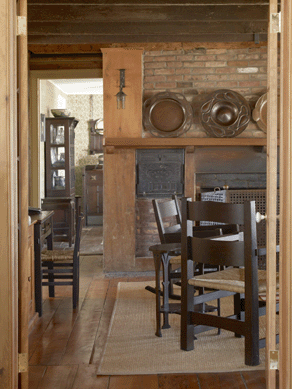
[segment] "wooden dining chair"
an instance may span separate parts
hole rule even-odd
[[[67,250],[45,250],[41,253],[42,267],[42,286],[49,286],[49,297],[55,297],[55,286],[65,286],[69,285],[72,286],[73,305],[73,309],[76,309],[79,299],[79,265],[80,245],[82,229],[84,218],[82,213],[78,218],[74,248]]]
[[[153,199],[152,202],[156,223],[159,236],[161,244],[170,243],[180,243],[181,239],[181,214],[177,196],[173,196],[172,200],[160,201],[156,200],[158,199]],[[180,296],[173,293],[173,282],[180,280],[180,268],[176,269],[172,269],[173,266],[177,267],[180,266],[180,262],[181,260],[180,255],[175,255],[170,258],[169,266],[165,275],[168,279],[163,282],[170,282],[169,293],[169,297],[175,299],[180,299]]]
[[[162,328],[170,328],[168,317],[168,313],[180,313],[180,304],[169,304],[169,299],[180,300],[182,295],[174,293],[173,284],[180,285],[181,273],[180,264],[181,266],[181,256],[178,250],[165,250],[165,245],[179,243],[181,242],[181,218],[180,205],[177,196],[173,195],[171,200],[162,200],[153,199],[152,201],[156,223],[162,247],[159,245],[150,246],[149,250],[153,252],[155,267],[156,283],[156,287],[146,286],[146,289],[156,294],[162,294],[163,300],[162,307],[157,295],[156,304],[156,310],[157,322],[160,323],[159,316],[162,312],[164,321]],[[215,225],[193,226],[193,232],[195,236],[207,237],[220,235],[228,233],[234,233],[238,231],[238,225]],[[218,300],[216,306],[202,303],[200,309],[198,305],[196,309],[212,311],[216,310],[220,313],[220,300]],[[215,266],[206,268],[199,264],[194,270],[194,274],[202,274],[206,272],[219,270]],[[160,275],[161,263],[162,265],[162,283],[163,287],[161,292],[158,282]],[[156,333],[161,336],[160,327],[158,323]],[[204,288],[197,288],[200,294],[204,293]]]
[[[181,287],[182,300],[181,305],[181,350],[191,350],[195,347],[194,338],[194,331],[197,327],[204,326],[219,328],[234,332],[238,336],[245,336],[245,364],[254,366],[259,364],[259,348],[264,346],[265,342],[259,339],[259,316],[265,314],[265,306],[259,306],[259,293],[266,292],[266,270],[258,270],[258,255],[263,255],[266,250],[257,248],[255,201],[250,201],[243,204],[236,204],[212,202],[193,202],[183,199],[182,212],[181,270],[182,268]],[[208,288],[213,291],[204,295],[204,302],[232,295],[234,302],[234,312],[232,316],[226,317],[211,315],[205,312],[194,312],[194,289],[199,287]],[[239,224],[244,231],[237,235],[211,238],[201,238],[193,236],[192,225],[193,221],[208,221]],[[193,271],[194,261],[198,263],[225,266],[224,270],[206,274],[194,276]],[[200,295],[196,301],[200,302]]]
[[[181,243],[181,218],[180,201],[176,195],[173,195],[171,200],[161,201],[154,199],[152,201],[157,228],[161,244],[174,243]],[[220,235],[238,232],[238,225],[234,224],[215,224],[213,225],[193,225],[193,231],[194,235],[204,237]],[[181,256],[179,255],[170,257],[168,275],[170,282],[170,286],[169,290],[171,298],[180,299],[180,296],[173,294],[173,283],[181,278],[180,266],[181,262]],[[204,267],[199,265],[193,270],[199,274],[209,271],[217,270],[217,268]],[[172,267],[176,267],[176,270],[172,270]],[[163,281],[167,283],[167,280]]]

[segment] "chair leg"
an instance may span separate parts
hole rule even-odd
[[[195,325],[191,324],[190,315],[191,312],[194,308],[194,301],[193,303],[194,295],[194,289],[191,285],[187,285],[185,291],[182,291],[181,315],[181,349],[184,350],[189,351],[194,349],[194,326]]]
[[[77,305],[79,302],[79,287],[80,271],[79,262],[78,260],[77,275],[77,287],[76,285],[77,293]]]
[[[162,253],[161,261],[162,259],[163,275],[163,324],[162,328],[165,329],[170,328],[169,321],[169,292],[169,283],[170,285],[169,276],[169,257],[167,253],[163,254]]]
[[[255,366],[259,365],[260,361],[259,356],[259,311],[258,296],[258,292],[254,298],[254,303],[249,305],[245,299],[245,320],[247,328],[245,339],[245,365]],[[247,299],[247,292],[245,296]]]
[[[241,295],[237,293],[233,296],[234,308],[234,313],[237,317],[237,320],[241,320],[242,318],[242,312],[241,299]],[[244,337],[242,335],[235,333],[235,337],[242,338],[240,337]]]
[[[217,299],[217,315],[220,316],[221,314],[221,303],[220,299],[221,298]],[[221,330],[219,327],[217,333],[219,335],[221,334]]]
[[[49,285],[49,297],[55,297],[55,290],[54,285]],[[50,282],[54,282],[54,274],[52,273],[48,273],[48,281]],[[49,270],[53,270],[54,266],[55,265],[51,262],[52,263],[48,263],[48,268]]]
[[[171,266],[169,263],[168,270],[169,288],[169,297],[170,299],[173,294],[173,285],[174,281],[172,280],[170,275],[171,273]]]
[[[35,261],[35,308],[36,312],[38,312],[40,318],[42,315],[42,269],[40,261]]]
[[[160,254],[154,254],[155,275],[155,280],[156,286],[155,284],[156,298],[156,331],[155,335],[159,337],[162,337],[161,328],[160,307],[160,297],[161,293],[160,282],[160,267],[161,259]]]
[[[75,264],[73,264],[73,309],[76,309],[77,307],[78,302],[79,298],[79,274],[78,276],[79,268],[79,264],[77,263]]]

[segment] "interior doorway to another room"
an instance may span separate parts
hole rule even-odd
[[[95,225],[102,225],[102,211],[101,207],[102,199],[102,180],[99,173],[102,171],[103,155],[102,145],[103,125],[103,87],[102,78],[96,79],[46,79],[40,80],[40,88],[39,99],[40,115],[41,119],[53,117],[52,109],[66,109],[66,114],[78,120],[78,123],[75,129],[75,140],[74,144],[75,154],[75,195],[80,196],[86,209],[83,209],[84,213],[88,211],[90,215],[86,218],[86,224]],[[39,147],[40,153],[40,199],[46,198],[45,153],[45,136],[42,128],[40,128],[40,143]],[[98,192],[94,194],[94,189],[92,183],[98,180]],[[94,170],[94,174],[88,180],[86,176],[89,170]],[[94,207],[97,208],[94,213]]]
[[[84,187],[85,179],[84,174],[88,169],[98,168],[98,172],[103,174],[103,160],[102,139],[103,121],[103,83],[101,70],[35,71],[31,71],[31,121],[32,135],[30,140],[31,152],[30,206],[41,207],[42,199],[46,196],[45,185],[45,137],[41,126],[44,118],[53,118],[52,109],[65,109],[70,113],[70,117],[74,117],[79,121],[75,129],[74,158],[76,179],[75,194],[80,197],[80,201],[84,214]],[[92,247],[87,254],[96,254],[95,249],[102,255],[103,225],[103,211],[102,206],[95,213],[100,215],[88,218],[88,225],[84,226],[84,233],[93,244],[86,247]],[[103,187],[99,183],[99,194],[90,194],[96,210],[99,198],[103,196]],[[102,148],[94,149],[97,145],[96,138],[101,138],[99,144]],[[55,244],[68,245],[67,242]],[[95,180],[89,180],[91,184]]]

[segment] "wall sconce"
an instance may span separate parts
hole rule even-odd
[[[117,109],[125,109],[125,101],[126,95],[123,91],[123,89],[125,86],[125,69],[119,69],[120,73],[120,86],[119,84],[120,91],[116,94],[117,100]]]

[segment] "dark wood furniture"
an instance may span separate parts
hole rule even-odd
[[[29,295],[28,313],[29,327],[30,327],[34,320],[35,314],[36,316],[35,307],[35,276],[34,272],[35,266],[35,260],[34,237],[34,224],[37,222],[34,220],[35,221],[31,221],[31,223],[28,228],[28,256],[29,260],[28,265],[29,265],[28,274],[28,297]]]
[[[254,366],[259,364],[259,347],[264,347],[264,341],[259,341],[259,315],[265,314],[265,307],[259,307],[259,292],[264,293],[266,289],[266,270],[258,270],[258,254],[264,254],[264,250],[258,249],[257,244],[255,209],[255,201],[250,201],[243,204],[236,204],[212,202],[193,202],[182,199],[182,221],[181,266],[182,270],[181,285],[181,349],[186,350],[194,349],[194,326],[210,326],[231,331],[238,336],[245,335],[245,364]],[[204,302],[230,295],[234,295],[234,314],[228,318],[219,316],[215,316],[200,312],[194,312],[194,303],[201,302],[201,296],[194,297],[194,290],[198,287],[208,288],[215,291],[204,295]],[[236,235],[213,238],[203,238],[193,237],[192,229],[189,222],[207,221],[239,224],[245,232]],[[197,263],[208,264],[219,266],[228,266],[224,270],[197,276],[193,276],[193,260]],[[243,307],[243,296],[244,298],[244,312]]]
[[[158,201],[157,199],[153,199],[152,202],[156,223],[161,244],[170,243],[180,243],[181,239],[181,214],[177,196],[173,196],[172,200],[162,201]],[[173,281],[180,278],[180,271],[178,274],[177,270],[172,271],[172,265],[180,265],[180,258],[171,258],[167,256],[167,268],[165,269],[163,268],[163,283],[167,285],[169,281],[169,297],[176,299],[180,297],[173,294]],[[153,292],[150,286],[145,288]]]
[[[104,153],[103,152],[103,135],[98,133],[90,133],[90,154]]]
[[[42,211],[41,213],[35,214],[31,216],[31,220],[34,225],[34,286],[35,309],[39,314],[39,316],[42,316],[42,297],[41,274],[41,252],[43,248],[45,240],[47,243],[47,248],[52,251],[53,247],[53,219],[54,211]]]
[[[85,225],[103,225],[103,166],[99,165],[88,165],[83,168],[83,208],[85,216]]]
[[[45,167],[46,173],[45,188],[46,198],[42,199],[42,210],[55,210],[54,221],[54,239],[61,241],[68,241],[70,248],[74,241],[75,231],[75,162],[74,158],[75,154],[74,148],[75,130],[78,120],[73,117],[68,117],[64,118],[46,118],[46,136]]]
[[[44,250],[41,256],[42,268],[41,272],[42,278],[42,286],[49,286],[49,297],[55,297],[55,286],[63,285],[64,286],[68,285],[72,286],[73,304],[73,309],[76,309],[79,299],[79,258],[81,234],[83,221],[83,214],[81,214],[78,219],[74,249],[64,250]]]
[[[154,212],[161,244],[152,246],[148,249],[153,252],[156,281],[155,289],[147,285],[145,289],[156,294],[156,308],[157,326],[156,335],[161,337],[160,318],[160,314],[163,314],[163,329],[170,328],[168,317],[168,313],[180,313],[180,304],[169,303],[169,298],[173,299],[180,300],[181,296],[174,293],[173,288],[174,283],[180,284],[181,273],[180,269],[181,261],[180,251],[178,249],[174,250],[172,246],[167,244],[180,244],[181,240],[181,216],[179,200],[174,194],[172,200],[160,201],[156,199],[152,200]],[[238,229],[238,225],[221,225],[192,226],[194,236],[208,237],[231,233],[236,233]],[[219,269],[215,265],[207,269],[200,265],[194,268],[194,274],[202,274],[206,271],[215,271]],[[215,307],[211,305],[197,306],[196,309],[212,311],[216,310],[220,313],[220,299]],[[160,296],[161,292],[160,283],[160,273],[162,265],[162,279],[163,289],[162,291],[163,301],[161,305],[160,301]],[[201,287],[199,293],[203,295],[204,291]]]
[[[74,130],[79,121],[73,117],[68,118],[46,118],[46,123],[45,166],[46,174],[45,189],[46,197],[71,197],[75,195],[75,157],[74,144],[75,134]]]
[[[75,196],[73,197],[56,197],[58,198],[51,197],[47,197],[42,200],[42,206],[41,204],[43,210],[49,210],[54,211],[53,223],[54,233],[54,241],[68,241],[69,247],[71,247],[74,242],[75,228]]]
[[[181,247],[180,243],[171,243],[165,244],[151,246],[149,250],[153,252],[154,263],[155,269],[155,283],[156,305],[156,329],[155,336],[162,337],[161,329],[170,328],[168,317],[168,313],[180,313],[180,304],[169,304],[169,296],[170,292],[169,288],[170,284],[168,275],[170,262],[170,258],[180,253]],[[160,272],[161,268],[162,263],[163,277],[163,289],[162,294],[161,292]],[[163,324],[161,328],[161,325],[161,314],[163,314]],[[161,306],[161,294],[163,297],[163,302]],[[153,290],[146,287],[146,289],[151,291]]]
[[[75,225],[77,230],[78,219],[81,213],[82,207],[82,196],[78,195],[75,195]]]

